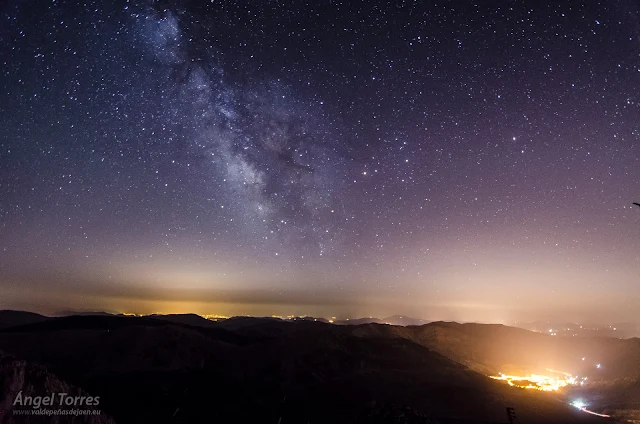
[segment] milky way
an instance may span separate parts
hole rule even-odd
[[[485,2],[481,4],[398,2],[261,2],[193,1],[131,2],[113,1],[28,3],[11,1],[1,5],[0,59],[3,64],[0,92],[0,290],[7,305],[42,310],[85,308],[158,310],[237,313],[408,314],[437,318],[507,320],[554,315],[569,319],[598,314],[628,319],[640,305],[640,211],[631,204],[640,200],[640,16],[636,2]]]
[[[306,105],[281,82],[267,79],[236,84],[229,82],[222,63],[215,58],[220,54],[210,46],[192,52],[189,46],[200,42],[183,34],[181,21],[168,9],[158,11],[148,8],[133,14],[143,47],[148,47],[153,55],[151,61],[161,65],[159,84],[166,84],[166,110],[171,111],[165,119],[175,118],[178,126],[190,128],[186,139],[198,153],[210,159],[212,166],[212,182],[222,179],[226,197],[240,213],[233,214],[256,235],[264,234],[265,241],[272,233],[274,238],[308,248],[315,254],[323,254],[333,237],[326,234],[335,231],[336,217],[332,192],[339,181],[342,161],[334,140],[327,134],[326,125],[314,116],[314,110]],[[194,16],[182,16],[182,21],[193,22]]]

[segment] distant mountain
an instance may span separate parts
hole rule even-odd
[[[107,316],[120,315],[120,314],[104,312],[105,311],[75,311],[69,310],[67,311],[60,311],[55,314],[56,317],[75,316]]]
[[[45,321],[49,319],[49,317],[34,313],[30,312],[9,310],[0,310],[0,329],[5,328],[22,325],[35,323]]]
[[[383,319],[384,322],[392,325],[403,326],[417,326],[426,324],[430,321],[403,316],[397,315],[392,316]]]
[[[194,326],[212,328],[220,328],[215,321],[212,321],[201,316],[196,314],[173,314],[163,315],[155,314],[146,316],[146,317],[154,319],[161,320],[174,323]]]
[[[243,316],[239,317],[234,317],[218,322],[221,328],[251,337],[270,337],[277,336],[288,333],[295,328],[293,325],[295,321],[266,317],[262,318],[246,317]],[[303,320],[299,320],[299,327],[313,323],[313,321]]]
[[[239,317],[208,324],[201,317],[189,315],[140,317],[106,316],[71,316],[0,330],[0,347],[29,362],[42,364],[61,378],[104,399],[104,412],[121,423],[158,422],[270,422],[283,424],[296,423],[404,423],[408,422],[457,423],[470,422],[503,423],[506,405],[516,407],[520,421],[532,424],[541,423],[602,422],[596,417],[592,417],[562,403],[555,396],[515,389],[469,369],[463,362],[485,366],[492,357],[484,351],[483,336],[493,343],[513,331],[542,336],[525,330],[462,326],[454,323],[434,323],[419,327],[404,327],[376,324],[336,326],[312,320],[289,320]],[[0,392],[0,400],[8,396]]]
[[[335,321],[334,323],[338,325],[352,325],[373,324],[371,323],[380,324],[384,324],[400,326],[412,326],[423,325],[429,322],[429,321],[399,315],[395,315],[385,318],[373,318],[375,317],[362,318],[348,319]]]
[[[69,311],[63,311],[56,314],[56,317],[87,316],[110,317],[122,317],[143,318],[160,320],[187,325],[207,327],[211,328],[216,326],[215,321],[210,320],[196,314],[162,314],[140,315],[128,315],[117,313],[111,313],[100,311],[87,311],[83,312]]]
[[[331,321],[325,318],[319,317],[304,316],[302,317],[296,317],[290,318],[290,320],[295,321],[300,321],[302,320],[320,322],[326,323],[330,323]]]
[[[354,334],[369,337],[402,337],[440,353],[476,371],[486,374],[494,374],[500,371],[506,371],[504,366],[517,365],[521,368],[543,371],[547,368],[566,370],[596,379],[633,381],[640,378],[640,347],[640,339],[592,338],[555,337],[518,328],[495,324],[461,324],[453,322],[434,322],[422,326],[412,327],[390,326],[372,324],[360,326],[354,329]],[[599,362],[602,368],[595,367]]]
[[[403,338],[412,341],[485,375],[494,375],[499,372],[524,375],[531,373],[548,374],[554,369],[588,378],[585,388],[576,389],[576,397],[588,399],[591,407],[625,420],[634,419],[640,422],[640,375],[640,339],[623,339],[604,337],[562,337],[494,324],[462,324],[451,322],[436,322],[416,327],[406,327],[371,324],[353,327],[353,334],[360,337],[385,338]]]
[[[334,324],[339,325],[358,325],[374,323],[380,324],[384,324],[385,323],[382,319],[370,317],[368,318],[360,318],[340,320],[335,321]]]
[[[625,322],[612,324],[580,323],[554,322],[550,321],[535,321],[529,322],[518,323],[517,326],[528,330],[562,336],[579,337],[606,337],[625,338],[640,337],[640,326],[636,323]]]

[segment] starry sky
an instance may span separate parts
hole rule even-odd
[[[640,7],[635,0],[574,2],[506,1],[243,1],[5,0],[0,7],[0,307],[50,313],[62,310],[100,310],[143,313],[194,312],[203,314],[306,315],[351,317],[402,314],[429,319],[500,322],[540,318],[634,320],[640,307],[640,209],[632,204],[640,200]]]

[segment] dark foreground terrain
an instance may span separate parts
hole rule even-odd
[[[501,326],[436,323],[410,327],[371,324],[340,326],[311,320],[285,321],[275,319],[237,318],[216,322],[193,315],[133,317],[103,315],[50,318],[25,313],[2,311],[0,321],[0,423],[37,422],[132,423],[507,423],[505,407],[514,407],[519,423],[613,422],[587,414],[568,405],[563,395],[514,388],[486,377],[503,364],[516,364],[518,356],[523,366],[531,366],[547,351],[546,362],[569,363],[576,353],[543,335]],[[33,396],[57,392],[79,393],[99,397],[102,415],[64,418],[16,416],[12,403],[19,392]],[[619,390],[629,397],[638,386],[638,342],[610,339],[575,348],[613,355],[630,355],[623,367],[610,369],[606,380],[601,378],[602,390]],[[616,405],[603,405],[598,411],[615,410]],[[622,347],[607,343],[627,343]]]

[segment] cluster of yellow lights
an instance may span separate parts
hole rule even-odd
[[[229,317],[224,315],[210,314],[204,314],[203,317],[210,320],[219,320],[228,319]]]
[[[564,377],[553,377],[536,374],[532,374],[525,376],[506,375],[502,373],[496,376],[491,376],[489,378],[506,381],[511,386],[520,388],[540,390],[541,391],[556,391],[569,385],[574,385],[578,384],[577,378],[564,373]]]

